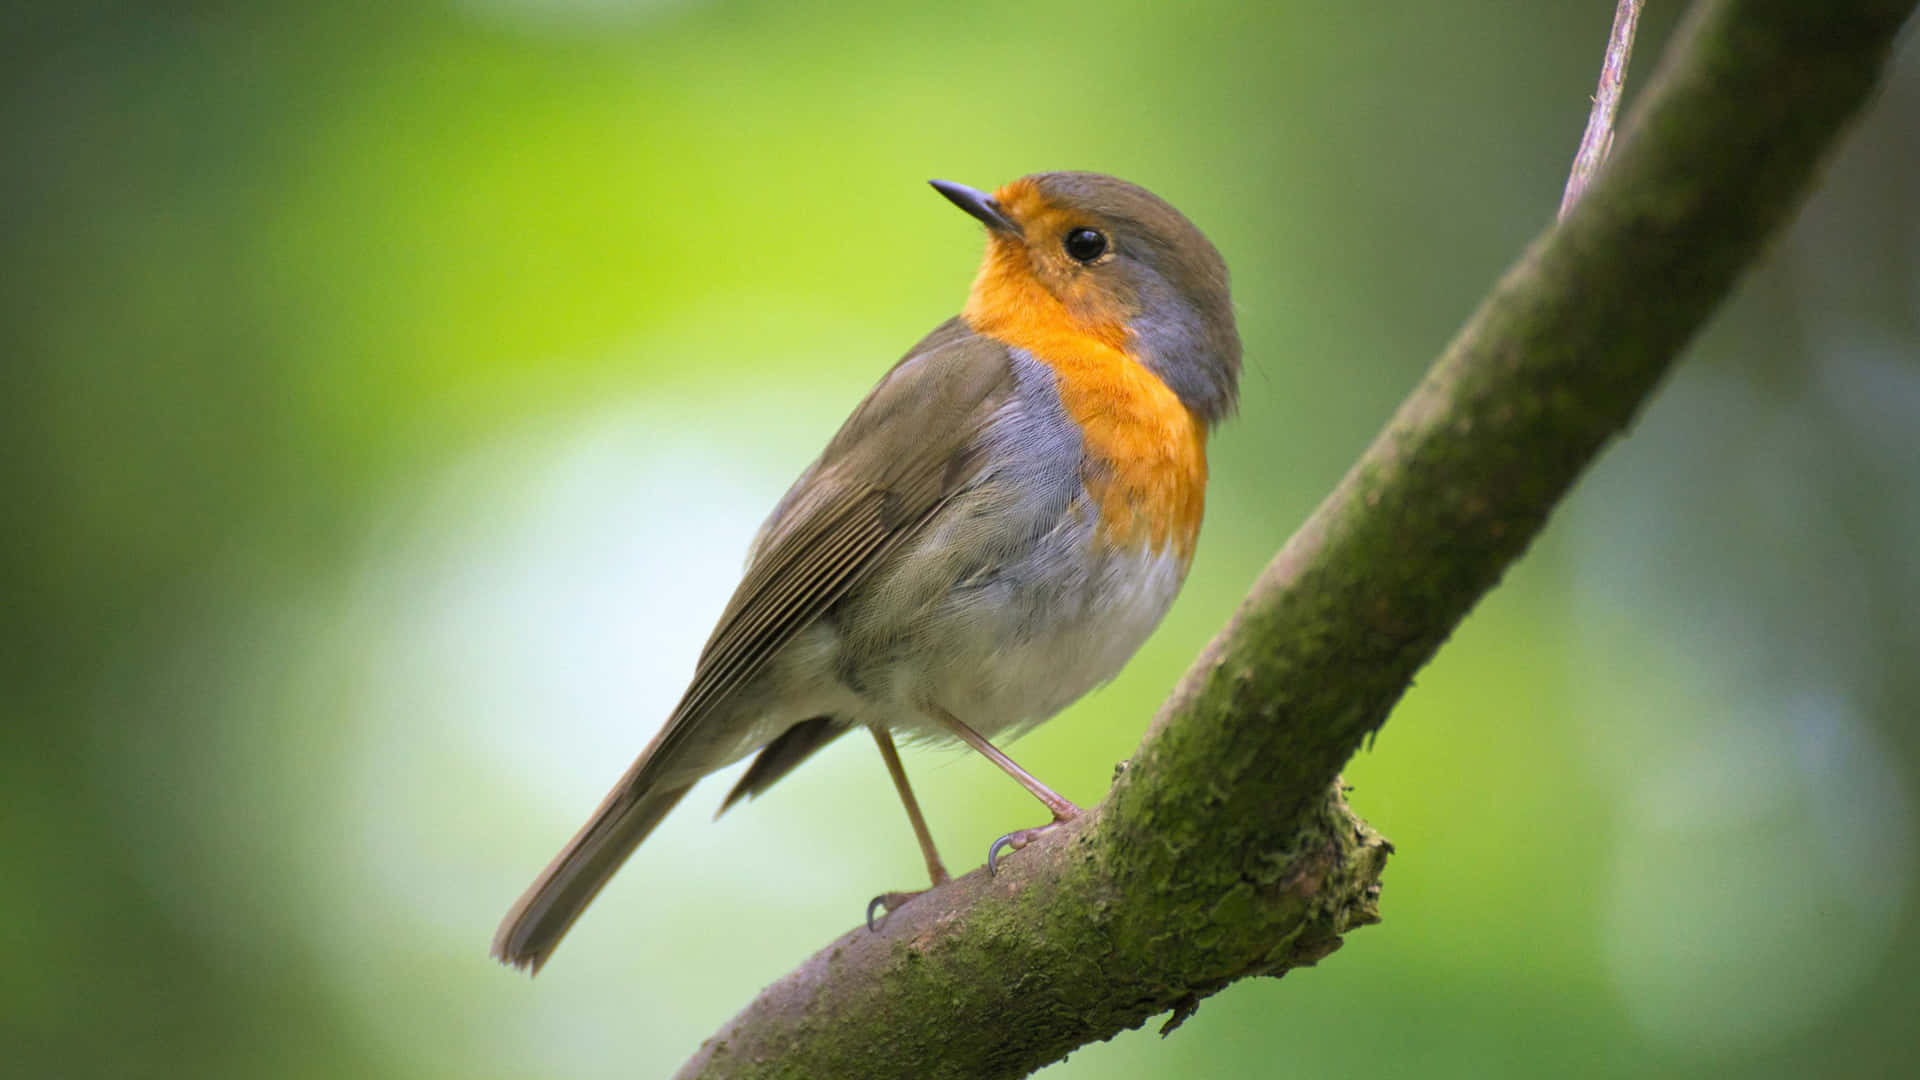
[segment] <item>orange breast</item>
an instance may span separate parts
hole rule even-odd
[[[962,316],[975,331],[1026,351],[1055,370],[1065,413],[1081,427],[1084,443],[1083,483],[1101,512],[1097,536],[1114,546],[1173,548],[1184,567],[1191,560],[1202,516],[1206,480],[1205,427],[1164,383],[1130,355],[1123,313],[1095,302],[1078,304],[1073,312],[1031,275],[1022,247],[995,241]]]

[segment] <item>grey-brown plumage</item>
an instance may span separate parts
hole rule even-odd
[[[692,682],[665,726],[575,837],[538,878],[504,919],[492,944],[496,959],[537,971],[582,910],[697,779],[753,750],[754,716],[733,717],[776,688],[753,686],[770,657],[868,576],[978,472],[980,428],[1015,388],[1005,346],[973,335],[955,320],[940,328],[889,372],[775,509],[754,548],[749,568],[700,656]],[[775,757],[749,791],[762,789],[799,761]],[[910,368],[922,377],[901,379]]]

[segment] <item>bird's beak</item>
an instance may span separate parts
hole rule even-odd
[[[963,184],[942,180],[930,180],[932,187],[965,212],[982,222],[992,231],[1015,237],[1022,237],[1022,230],[1003,210],[991,195]]]

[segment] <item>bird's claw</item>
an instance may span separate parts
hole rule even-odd
[[[922,894],[925,890],[913,892],[890,892],[875,896],[867,905],[865,923],[870,932],[877,933],[891,913],[914,898]],[[879,919],[874,918],[877,910],[880,914]]]
[[[997,872],[997,861],[1003,850],[1019,850],[1043,834],[1059,826],[1067,818],[1039,826],[1015,831],[999,837],[990,848],[987,863],[987,868],[991,877]]]
[[[987,867],[990,876],[997,874],[997,859],[1003,848],[1013,847],[1016,834],[1011,833],[998,837],[990,847],[987,863]]]

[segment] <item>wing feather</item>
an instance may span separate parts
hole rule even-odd
[[[502,961],[538,970],[586,905],[687,790],[694,775],[725,763],[700,760],[696,733],[794,637],[878,569],[979,475],[979,439],[988,420],[1013,391],[1013,373],[1005,346],[972,334],[957,319],[939,328],[890,371],[778,505],[756,540],[748,569],[701,655],[692,682],[664,728],[621,778],[591,818],[508,912],[492,948]],[[758,777],[762,788],[817,747],[796,742]]]
[[[691,684],[649,755],[664,767],[674,760],[703,719],[751,680],[778,651],[880,566],[979,473],[975,448],[984,423],[1013,390],[1009,356],[1001,343],[973,335],[935,332],[930,350],[909,355],[883,380],[779,505],[762,532],[747,571],[703,651]]]

